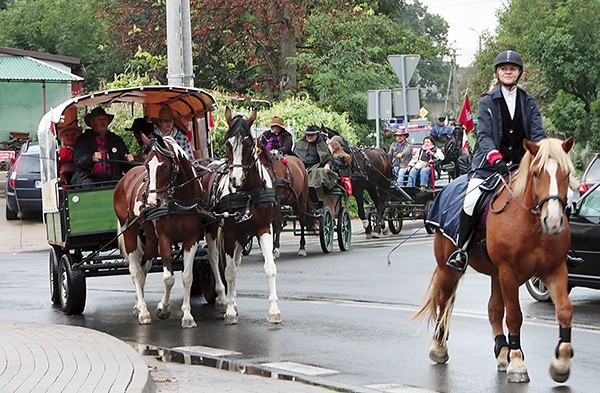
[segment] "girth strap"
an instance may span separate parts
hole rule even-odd
[[[277,202],[276,190],[272,188],[257,188],[249,191],[240,191],[226,195],[219,199],[219,200],[211,210],[217,213],[231,212],[251,206],[264,203],[273,204]]]

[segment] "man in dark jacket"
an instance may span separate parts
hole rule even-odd
[[[337,184],[338,176],[332,169],[334,164],[332,156],[326,143],[320,136],[320,129],[314,125],[309,125],[306,130],[303,138],[297,141],[293,152],[303,161],[307,170],[309,177],[309,187],[314,188],[322,188],[320,187],[332,188]]]
[[[499,84],[481,99],[478,111],[477,144],[473,159],[470,179],[460,218],[460,227],[457,251],[450,256],[446,266],[459,272],[464,272],[468,262],[468,245],[473,232],[472,217],[475,205],[481,194],[479,187],[490,174],[498,173],[504,176],[508,174],[508,167],[513,164],[519,164],[525,153],[522,141],[526,138],[534,142],[547,138],[542,125],[542,119],[536,102],[533,96],[516,85],[523,73],[523,61],[519,53],[508,49],[498,54],[495,61],[495,73]]]
[[[86,130],[76,141],[74,149],[74,161],[76,169],[71,181],[75,185],[101,185],[105,182],[116,181],[122,177],[124,170],[129,169],[128,161],[133,161],[133,157],[129,152],[122,138],[116,134],[108,131],[108,126],[115,116],[105,112],[103,108],[97,107],[85,116],[85,124],[92,128]]]

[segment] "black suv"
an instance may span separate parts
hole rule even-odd
[[[40,150],[37,143],[25,143],[21,148],[12,167],[7,173],[6,190],[6,220],[14,220],[18,218],[20,213],[25,213],[32,212],[41,214],[42,208],[41,176],[40,171]]]

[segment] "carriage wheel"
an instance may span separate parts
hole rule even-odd
[[[341,208],[338,213],[337,226],[337,234],[338,244],[341,251],[348,251],[350,248],[352,231],[350,215],[347,208]]]
[[[60,302],[59,272],[60,249],[56,247],[51,247],[49,254],[49,275],[51,298],[52,303],[56,305],[61,303]]]
[[[68,315],[75,314],[81,314],[85,308],[86,296],[86,284],[84,272],[78,268],[73,268],[71,255],[67,252],[61,256],[60,261],[59,277],[60,295],[60,302],[63,312]]]
[[[319,235],[321,247],[324,253],[330,253],[333,249],[334,226],[332,214],[328,206],[323,206],[322,213],[319,225]]]
[[[391,210],[388,222],[389,227],[392,234],[396,235],[400,233],[402,229],[403,225],[403,213],[401,209],[397,208],[396,208],[391,209]]]
[[[249,255],[251,252],[253,245],[253,238],[251,235],[248,240],[242,251],[242,255],[245,256]]]
[[[426,223],[427,218],[431,209],[432,209],[433,205],[433,200],[428,200],[430,201],[427,201],[424,207],[424,218],[423,218],[426,231],[429,234],[434,234],[436,229],[435,227]]]

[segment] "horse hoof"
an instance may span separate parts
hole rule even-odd
[[[151,317],[149,313],[146,315],[140,314],[138,317],[138,321],[140,325],[150,325],[151,323]]]
[[[372,238],[378,239],[380,238],[380,234],[377,232],[373,232],[372,234]]]
[[[307,253],[305,249],[300,249],[297,254],[298,256],[305,257],[307,256]]]
[[[282,321],[282,317],[280,313],[276,313],[278,314],[269,314],[267,321],[268,323],[275,324],[280,324]]]
[[[553,380],[559,383],[566,382],[570,375],[570,370],[571,362],[569,358],[567,361],[561,361],[555,358],[551,361],[550,370],[550,374]]]
[[[448,351],[439,351],[431,350],[429,353],[429,358],[433,361],[438,364],[444,364],[449,360],[449,356],[447,352]]]
[[[508,367],[508,363],[506,362],[499,361],[497,364],[497,371],[500,372],[506,372]]]
[[[273,257],[276,259],[280,257],[280,250],[278,249],[274,249],[273,252]]]
[[[170,309],[163,310],[162,308],[158,308],[157,311],[157,317],[162,320],[165,320],[169,318],[171,314],[171,313]]]
[[[225,315],[224,319],[226,325],[233,325],[238,324],[238,316],[236,315]]]
[[[194,319],[192,318],[190,319],[182,319],[182,328],[193,328],[197,327],[197,325]]]
[[[370,233],[366,233],[366,239],[371,239],[373,236],[372,232],[368,232]]]
[[[513,372],[508,374],[508,382],[515,383],[526,383],[530,382],[530,379],[528,375],[527,371],[521,371],[517,372]]]
[[[217,312],[224,313],[226,312],[226,306],[227,305],[216,302],[214,305],[214,307]]]

